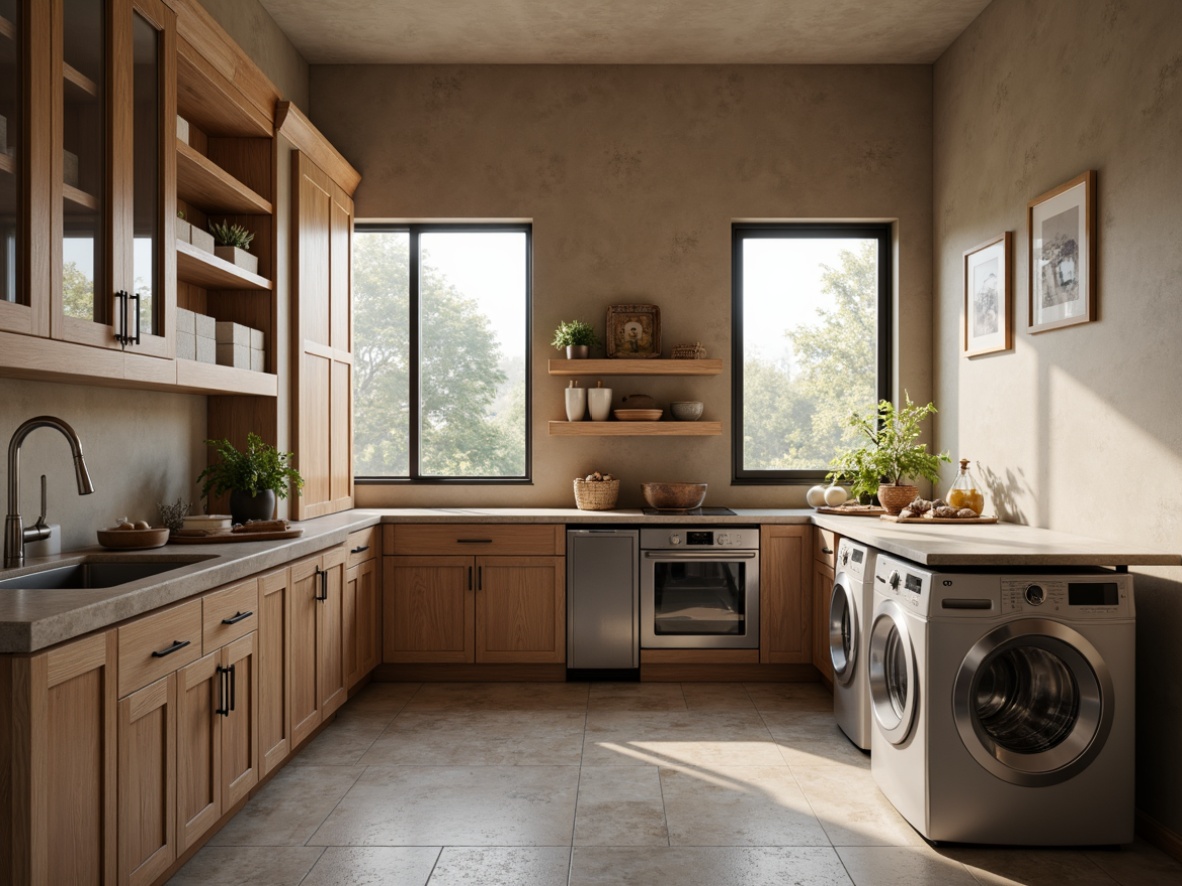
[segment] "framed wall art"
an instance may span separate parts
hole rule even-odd
[[[1012,233],[1007,231],[1000,236],[974,247],[964,253],[964,295],[963,348],[964,356],[969,357],[1009,350],[1013,347],[1012,334]]]
[[[1090,170],[1033,200],[1028,205],[1029,272],[1029,331],[1033,333],[1092,321],[1096,316],[1095,268],[1097,251],[1096,224],[1096,171]]]
[[[608,358],[630,358],[634,359],[657,358],[661,357],[660,324],[660,309],[654,304],[623,304],[610,306],[607,311],[606,334],[606,350]]]

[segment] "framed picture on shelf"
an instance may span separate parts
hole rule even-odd
[[[1012,349],[1011,292],[1012,266],[1012,233],[1007,231],[1000,236],[974,247],[964,253],[964,299],[963,344],[964,356],[969,357]]]
[[[606,350],[608,358],[628,358],[632,359],[657,358],[661,357],[660,324],[660,311],[658,306],[650,304],[622,304],[610,306],[607,311],[606,334]]]
[[[1090,322],[1096,317],[1095,268],[1097,251],[1096,234],[1096,171],[1090,170],[1032,200],[1028,206],[1029,272],[1029,332],[1036,333],[1065,326]]]

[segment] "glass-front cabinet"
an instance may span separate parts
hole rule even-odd
[[[28,79],[25,73],[27,47],[22,37],[27,22],[23,0],[0,0],[0,327],[20,332],[46,334],[46,315],[37,316],[31,303],[26,255],[27,243],[27,163],[28,159],[26,118]]]

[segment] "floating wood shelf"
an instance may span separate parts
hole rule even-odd
[[[550,359],[548,367],[549,374],[555,376],[620,376],[624,375],[647,376],[707,376],[718,375],[722,369],[722,359],[683,360],[679,359],[586,359],[578,360]]]
[[[272,374],[178,358],[176,362],[176,388],[207,393],[252,395],[257,396],[276,397],[278,393],[278,377]]]
[[[14,175],[16,164],[15,157],[4,152],[0,152],[0,172]]]
[[[67,63],[63,63],[63,78],[67,87],[71,87],[77,93],[72,97],[68,88],[66,97],[79,99],[96,99],[99,95],[99,88],[97,83],[77,69]]]
[[[66,215],[98,212],[98,201],[96,197],[75,187],[63,183],[63,196],[66,202]]]
[[[663,436],[693,437],[698,436],[717,436],[721,434],[721,422],[713,421],[682,422],[676,421],[633,422],[615,421],[594,422],[590,421],[574,422],[564,421],[550,421],[549,426],[549,436],[578,437]]]
[[[15,27],[13,23],[2,16],[0,16],[0,37],[3,37],[15,41],[16,37]]]
[[[184,142],[177,140],[177,197],[209,213],[270,215],[274,209],[271,203]]]
[[[271,291],[273,287],[272,281],[250,272],[234,264],[183,241],[176,242],[177,263],[177,277],[180,281],[213,290],[244,290]]]

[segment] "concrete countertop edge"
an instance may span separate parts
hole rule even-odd
[[[304,528],[304,535],[290,540],[201,545],[173,545],[133,555],[138,559],[203,559],[162,576],[143,579],[111,589],[56,591],[51,598],[42,591],[0,591],[0,653],[31,653],[91,633],[343,543],[349,534],[380,523],[560,523],[574,525],[706,525],[813,524],[922,565],[955,567],[1009,564],[1020,566],[1101,566],[1182,565],[1182,555],[1157,551],[1133,550],[1104,541],[1013,524],[944,525],[927,527],[886,523],[870,518],[818,514],[811,509],[737,509],[734,516],[647,515],[639,510],[585,511],[572,508],[411,508],[403,509],[357,509],[294,524]],[[80,557],[119,559],[123,553],[95,547],[29,562],[25,571],[55,563],[76,562]]]

